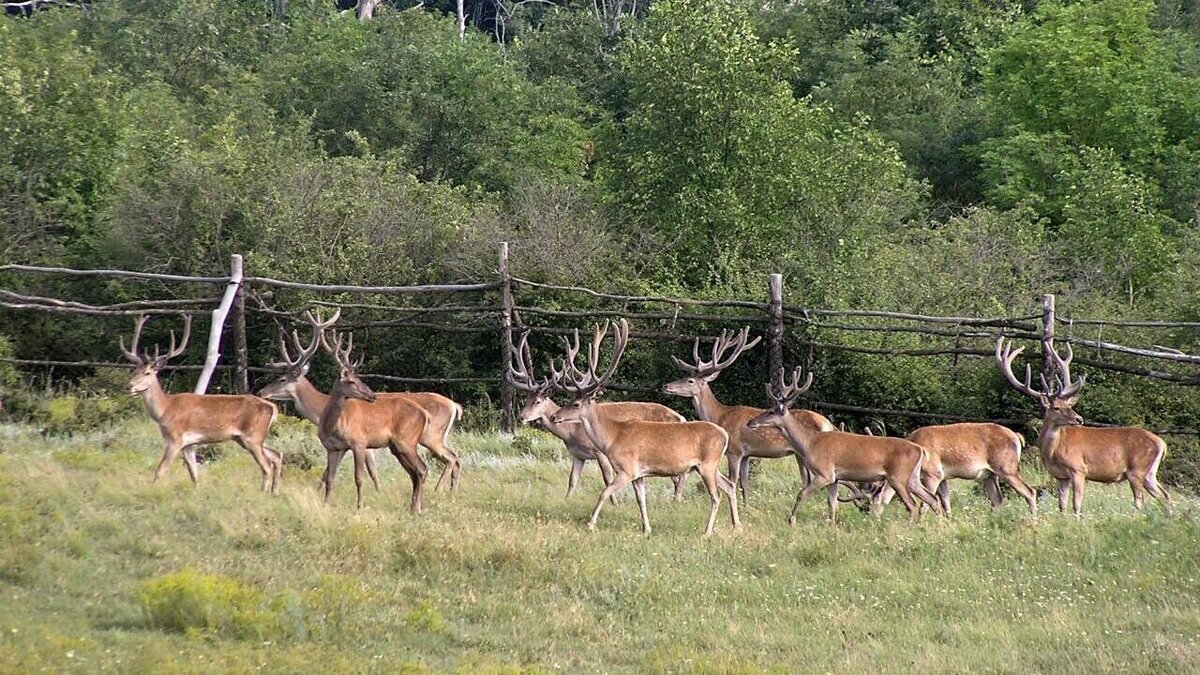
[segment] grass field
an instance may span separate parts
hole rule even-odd
[[[1177,493],[1175,516],[1132,514],[1128,488],[1090,485],[1083,521],[1060,516],[1047,497],[1036,523],[1014,499],[994,514],[975,487],[955,483],[955,518],[909,527],[898,504],[877,520],[847,508],[838,526],[824,521],[824,498],[810,501],[793,529],[784,520],[799,479],[793,461],[762,462],[742,515],[747,529],[734,536],[724,504],[713,539],[699,538],[708,509],[693,475],[686,503],[671,503],[666,480],[653,481],[650,511],[654,536],[642,537],[632,493],[602,514],[596,533],[583,526],[601,482],[590,466],[578,494],[563,498],[567,468],[553,438],[521,435],[516,447],[499,435],[456,435],[466,465],[456,494],[428,493],[423,516],[407,513],[408,482],[390,456],[380,455],[384,490],[369,490],[365,509],[353,509],[353,473],[343,466],[332,506],[323,506],[316,486],[321,467],[286,469],[281,496],[259,494],[257,470],[245,452],[233,445],[204,467],[198,489],[189,484],[182,464],[157,486],[149,478],[159,456],[157,431],[140,419],[103,433],[49,439],[20,427],[0,427],[0,672],[53,671],[496,672],[547,671],[796,672],[929,671],[1077,671],[1194,672],[1200,669],[1200,516],[1195,499]],[[323,461],[310,427],[290,423],[275,445]],[[1031,482],[1045,483],[1033,466],[1025,467]]]

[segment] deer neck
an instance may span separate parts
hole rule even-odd
[[[328,401],[320,416],[318,424],[319,434],[323,436],[341,437],[338,431],[338,424],[347,402],[348,398],[338,390],[336,384],[334,389],[328,397]]]
[[[157,422],[161,422],[168,406],[169,396],[162,388],[158,378],[154,377],[147,388],[140,392],[148,412],[151,417]]]
[[[701,420],[715,423],[722,418],[728,409],[728,407],[719,402],[712,390],[709,383],[703,382],[692,398],[698,416]]]
[[[808,456],[811,444],[818,432],[801,423],[789,412],[784,414],[778,427],[793,448],[803,456]]]
[[[330,400],[330,396],[321,392],[304,375],[296,380],[293,390],[293,401],[298,411],[307,419],[315,424],[320,424],[320,419]]]
[[[585,437],[598,449],[606,452],[611,445],[613,435],[609,420],[603,419],[599,414],[597,405],[587,414],[582,416],[580,423]]]
[[[1057,444],[1060,437],[1061,430],[1068,425],[1055,417],[1048,411],[1043,420],[1043,424],[1039,434],[1038,442],[1040,447],[1044,453],[1048,454],[1052,452]]]
[[[566,440],[574,435],[579,425],[567,425],[555,423],[552,420],[553,415],[558,412],[560,406],[551,402],[552,409],[540,417],[542,427],[548,432],[562,440]]]

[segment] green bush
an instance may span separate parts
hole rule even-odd
[[[86,395],[66,395],[47,398],[41,401],[34,412],[31,421],[41,427],[45,433],[55,435],[108,429],[115,424],[138,414],[142,405],[140,401],[132,397],[90,396]]]
[[[149,625],[162,630],[190,634],[212,634],[241,639],[261,639],[277,634],[279,624],[275,612],[268,608],[263,594],[251,585],[226,576],[203,574],[191,569],[151,579],[143,583],[139,595],[139,602]]]

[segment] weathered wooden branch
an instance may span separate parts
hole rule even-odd
[[[618,310],[605,310],[601,309],[587,310],[552,310],[524,305],[518,305],[513,308],[518,311],[534,315],[568,318],[615,317],[622,317],[631,320],[670,320],[742,323],[767,323],[770,319],[760,315],[717,315],[676,312],[630,312]]]
[[[15,271],[65,275],[70,276],[111,276],[184,283],[215,283],[224,284],[229,282],[229,277],[212,277],[190,276],[163,274],[110,269],[79,270],[59,267],[46,267],[12,264],[0,265],[0,272]]]
[[[874,317],[899,319],[913,321],[970,326],[990,326],[1015,328],[1032,332],[1037,330],[1037,325],[1029,322],[1028,319],[1039,318],[1041,314],[1009,318],[988,318],[937,316],[875,310],[835,310],[813,309],[791,306],[784,306],[785,311],[805,320],[812,316]]]
[[[405,294],[443,292],[471,292],[496,290],[500,287],[498,283],[421,285],[407,286],[375,286],[329,285],[292,282],[263,277],[246,277],[245,282],[251,284],[259,284],[281,288],[332,293],[385,294]]]
[[[658,303],[678,305],[731,307],[738,307],[751,308],[764,311],[769,309],[768,303],[736,300],[718,301],[686,299],[655,296],[631,296],[599,292],[584,287],[570,286],[561,286],[536,282],[513,276],[512,280],[516,283],[530,287],[550,290],[581,293],[594,297],[625,302],[644,303]]]

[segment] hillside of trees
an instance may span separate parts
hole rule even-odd
[[[461,36],[455,2],[384,1],[360,20],[353,3],[312,0],[97,0],[12,11],[0,24],[0,261],[204,274],[225,274],[230,253],[243,253],[255,274],[315,282],[405,284],[494,278],[497,241],[512,241],[515,273],[532,280],[642,293],[763,298],[766,273],[785,274],[789,302],[811,307],[892,309],[954,315],[1016,315],[1050,292],[1074,316],[1200,321],[1200,5],[1190,0],[1109,0],[1070,2],[954,0],[741,0],[466,1]],[[825,398],[926,407],[952,406],[956,386],[932,365],[897,374],[894,361],[828,362]],[[1188,389],[1096,376],[1088,415],[1122,423],[1194,424],[1199,409]],[[72,328],[10,312],[0,315],[0,331],[24,357],[113,355],[111,330]],[[120,300],[124,288],[75,284],[56,293],[87,300]],[[55,294],[51,281],[4,274],[4,287]],[[1196,354],[1200,337],[1186,331],[1155,339]]]

